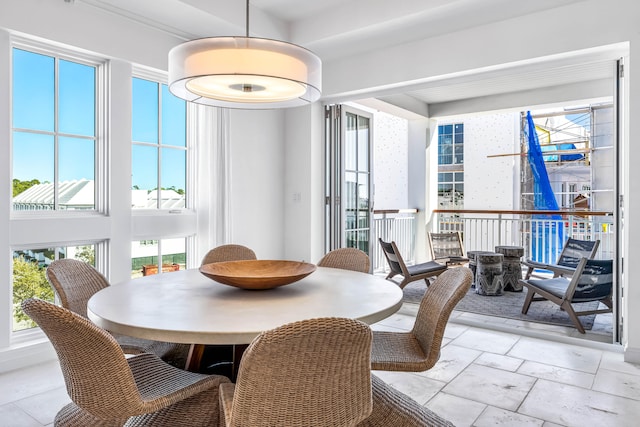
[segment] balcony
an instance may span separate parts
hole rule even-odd
[[[475,250],[493,251],[496,245],[521,246],[525,249],[524,257],[534,259],[541,262],[553,263],[557,258],[566,239],[570,237],[583,240],[601,240],[596,258],[605,259],[615,258],[615,227],[612,212],[580,211],[545,211],[457,210],[434,210],[430,221],[434,226],[434,231],[440,232],[455,231],[461,232],[466,251]],[[374,273],[383,273],[389,269],[377,242],[379,236],[386,241],[395,241],[407,263],[412,264],[416,258],[415,249],[416,233],[421,231],[416,219],[417,209],[374,211],[373,246],[371,257]]]

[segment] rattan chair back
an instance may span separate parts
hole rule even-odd
[[[69,310],[39,299],[31,298],[22,302],[23,311],[33,319],[47,335],[56,350],[68,393],[72,401],[57,413],[54,423],[57,427],[100,426],[169,426],[217,426],[220,421],[218,388],[221,383],[229,383],[228,378],[217,375],[204,375],[181,370],[166,363],[153,354],[146,353],[127,358],[113,336],[84,317]]]
[[[89,320],[71,311],[39,299],[27,299],[22,303],[23,311],[33,319],[49,338],[57,353],[69,396],[76,404],[97,417],[107,419],[118,418],[116,414],[121,414],[125,418],[138,412],[141,402],[140,394],[124,354],[116,340],[108,333],[95,325]]]
[[[452,311],[457,304],[469,291],[472,279],[471,269],[464,267],[458,268],[448,269],[439,275],[427,289],[420,303],[413,328],[408,332],[397,332],[377,330],[373,332],[372,357],[371,356],[372,369],[377,370],[419,372],[432,368],[438,360],[445,329]]]
[[[369,273],[370,269],[370,257],[363,251],[356,248],[340,248],[331,251],[324,256],[318,263],[317,265],[321,267],[328,267],[361,272],[365,273]]]
[[[51,263],[46,270],[46,277],[58,296],[62,306],[87,318],[87,302],[95,293],[109,286],[109,283],[105,277],[88,263],[74,259],[59,259]]]
[[[371,331],[367,325],[356,320],[341,318],[320,318],[301,321],[285,325],[261,334],[253,341],[244,353],[240,366],[234,393],[231,414],[227,414],[228,426],[248,426],[257,427],[278,425],[291,427],[300,426],[351,426],[367,418],[372,410],[372,391],[370,369]]]
[[[210,263],[241,260],[253,260],[257,259],[255,252],[246,246],[234,244],[227,244],[225,245],[217,246],[209,251],[203,258],[201,265],[210,264]]]
[[[471,270],[465,267],[461,267],[448,270],[438,276],[425,292],[420,304],[412,332],[427,356],[427,364],[430,368],[438,361],[442,340],[447,323],[454,308],[470,289],[473,277]]]

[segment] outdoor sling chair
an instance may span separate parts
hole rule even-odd
[[[525,280],[535,275],[533,273],[535,269],[547,270],[553,272],[553,277],[565,276],[570,276],[576,268],[581,258],[593,259],[599,246],[600,240],[581,240],[570,238],[569,237],[562,250],[556,263],[552,264],[541,263],[528,259],[522,263],[527,269],[525,276]],[[545,276],[536,276],[542,278]]]
[[[469,260],[466,256],[460,232],[450,232],[438,233],[428,232],[428,237],[432,259],[437,262],[449,266],[460,266],[469,262]]]
[[[585,333],[584,327],[577,316],[612,312],[613,272],[613,260],[594,260],[583,257],[579,262],[571,278],[557,277],[546,279],[524,279],[519,282],[529,289],[521,312],[526,315],[532,302],[548,300],[560,306],[568,315],[580,333]],[[601,301],[607,308],[576,312],[571,304],[592,301]]]
[[[447,270],[447,266],[433,261],[407,266],[404,261],[394,241],[388,243],[379,238],[379,241],[382,248],[390,269],[389,273],[385,279],[390,279],[397,275],[403,275],[403,280],[397,284],[403,289],[408,283],[419,280],[424,280],[429,286],[429,278],[437,276]]]

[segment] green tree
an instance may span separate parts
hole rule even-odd
[[[23,192],[29,188],[35,185],[40,184],[39,180],[35,179],[28,181],[22,181],[17,179],[13,179],[13,197]]]
[[[54,300],[54,293],[45,276],[45,269],[34,262],[27,261],[23,256],[13,258],[13,296],[14,318],[15,324],[20,324],[25,328],[35,327],[37,325],[22,311],[21,302],[29,298],[34,297],[53,302]]]
[[[76,256],[75,254],[76,259],[80,260],[89,264],[95,267],[95,251],[93,246],[81,246],[77,248]]]

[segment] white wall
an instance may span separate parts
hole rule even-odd
[[[490,157],[488,156],[516,153],[520,152],[519,143],[520,137],[518,125],[519,121],[519,115],[515,113],[507,114],[483,114],[475,116],[446,120],[455,123],[464,122],[464,209],[503,210],[510,210],[520,208],[515,195],[519,194],[519,182],[520,156],[512,156]],[[490,176],[490,179],[477,179],[475,178]],[[518,191],[514,192],[514,184]]]
[[[284,198],[284,258],[315,263],[324,255],[324,148],[322,110],[320,103],[309,106],[301,107],[286,110],[285,117],[285,175]]]
[[[382,112],[374,112],[373,125],[374,123],[373,171],[374,187],[375,191],[374,198],[374,210],[413,208],[415,207],[408,204],[408,143],[408,120]]]
[[[231,243],[246,245],[254,250],[258,258],[267,259],[279,259],[283,257],[285,245],[284,238],[284,216],[283,212],[284,198],[285,156],[284,125],[284,110],[230,110],[231,173]]]

